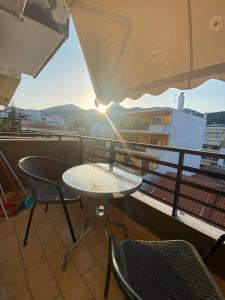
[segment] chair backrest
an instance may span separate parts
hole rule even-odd
[[[107,259],[110,259],[112,266],[112,270],[114,274],[114,276],[121,290],[124,294],[126,299],[135,300],[142,300],[142,298],[135,292],[126,279],[120,269],[118,262],[117,263],[116,252],[115,239],[113,235],[111,234],[109,234],[108,239],[109,244],[108,245],[108,252],[109,258]]]
[[[18,165],[20,169],[26,176],[31,186],[33,192],[36,196],[49,184],[40,180],[45,179],[47,179],[46,178],[45,174],[39,163],[39,161],[44,159],[43,157],[33,156],[28,156],[30,157],[26,157],[19,160]]]

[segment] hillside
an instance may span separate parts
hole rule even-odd
[[[48,115],[54,115],[63,117],[66,119],[73,119],[81,116],[82,114],[82,117],[98,119],[103,119],[95,109],[85,110],[84,110],[77,106],[72,104],[68,104],[66,105],[56,106],[52,107],[42,110],[42,112]],[[138,107],[130,108],[125,108],[119,104],[115,103],[113,103],[108,110],[108,115],[111,117],[115,117],[119,114],[123,114],[127,112],[141,111],[145,111],[147,109]],[[214,124],[217,125],[225,125],[225,111],[220,111],[222,112],[217,112],[207,113],[207,124],[210,125]],[[204,114],[189,108],[184,108],[184,111],[187,113],[202,117],[204,116]]]
[[[225,125],[225,111],[220,111],[222,112],[218,112],[208,113],[207,116],[207,124],[221,124]]]
[[[41,110],[41,112],[47,115],[53,115],[62,117],[66,119],[72,118],[76,116],[84,110],[75,105],[71,104],[66,104],[68,105],[64,105],[56,106]]]

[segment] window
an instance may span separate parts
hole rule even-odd
[[[152,125],[162,125],[163,121],[162,117],[154,117],[156,118],[152,118]]]

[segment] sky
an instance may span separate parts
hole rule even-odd
[[[23,108],[40,109],[58,105],[69,104],[73,104],[85,109],[95,108],[94,100],[95,95],[82,53],[76,33],[72,22],[70,23],[70,35],[68,39],[61,47],[41,72],[36,79],[26,75],[22,75],[22,81],[14,95],[12,101],[15,106]],[[202,112],[208,112],[225,111],[225,83],[217,80],[210,80],[193,90],[185,91],[185,107],[187,107]],[[177,104],[176,100],[181,90],[174,89],[170,89],[159,96],[153,96],[146,94],[136,101],[127,99],[120,104],[125,107],[142,107],[167,106],[175,108]]]

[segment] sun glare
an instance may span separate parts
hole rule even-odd
[[[100,104],[99,105],[97,108],[97,110],[101,113],[105,113],[108,107],[108,106]]]

